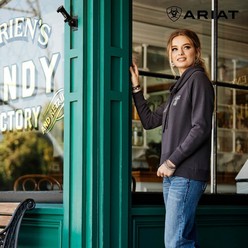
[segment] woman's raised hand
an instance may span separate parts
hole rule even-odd
[[[132,83],[132,87],[135,87],[139,85],[139,74],[137,65],[133,62],[133,64],[134,65],[130,66],[131,79]]]

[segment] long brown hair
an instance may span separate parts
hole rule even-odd
[[[170,65],[173,75],[176,75],[176,73],[173,67],[171,60],[171,52],[172,40],[176,37],[181,35],[187,37],[191,42],[194,47],[196,52],[195,65],[197,66],[201,66],[204,70],[207,75],[209,74],[207,73],[205,63],[202,57],[201,56],[201,44],[199,38],[195,32],[191,30],[187,29],[181,29],[173,32],[170,36],[167,43],[167,52],[170,63]]]

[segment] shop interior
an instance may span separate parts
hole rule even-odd
[[[202,46],[202,54],[211,78],[216,73],[218,79],[214,83],[216,94],[216,107],[213,119],[213,130],[212,161],[215,165],[216,171],[212,172],[214,174],[217,193],[248,193],[248,187],[244,182],[247,175],[240,171],[248,159],[248,56],[247,52],[248,46],[247,40],[248,34],[248,14],[247,4],[242,1],[219,1],[217,29],[212,26],[212,11],[211,1],[176,1],[169,1],[133,0],[133,60],[137,63],[142,76],[140,80],[142,84],[144,94],[151,108],[154,109],[167,99],[170,86],[175,82],[171,72],[166,51],[166,44],[169,34],[176,29],[187,28],[194,30],[199,35]],[[136,191],[149,192],[162,191],[161,178],[156,177],[156,170],[159,165],[161,128],[148,131],[143,129],[136,110],[133,105],[132,118],[132,175],[136,182]],[[217,51],[216,63],[218,67],[213,67],[214,46]],[[206,192],[211,192],[212,177]],[[218,38],[217,43],[212,40],[214,33]]]

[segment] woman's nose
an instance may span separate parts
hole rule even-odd
[[[184,53],[182,49],[179,49],[179,55],[183,55]]]

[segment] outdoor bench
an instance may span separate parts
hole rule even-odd
[[[19,231],[21,224],[21,222],[26,211],[30,210],[35,208],[35,201],[32,199],[27,199],[21,202],[0,202],[0,248],[16,248],[17,246]]]

